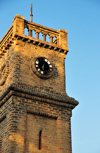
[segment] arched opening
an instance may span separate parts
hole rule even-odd
[[[54,35],[53,39],[53,43],[56,44],[57,44],[57,39]]]
[[[29,35],[28,28],[25,28],[24,31],[24,35],[30,36]]]
[[[33,32],[32,35],[35,39],[36,37],[36,31],[35,30],[31,31]]]
[[[48,34],[46,36],[46,41],[49,42],[50,42],[50,38]]]
[[[40,31],[39,35],[39,39],[43,40],[43,35]]]
[[[42,147],[41,144],[42,134],[42,130],[40,130],[39,133],[39,149],[40,151]]]

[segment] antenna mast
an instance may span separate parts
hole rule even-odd
[[[31,22],[33,22],[33,18],[32,9],[32,2],[31,5],[31,16],[30,14],[31,18]]]

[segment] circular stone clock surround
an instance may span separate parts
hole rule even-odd
[[[36,58],[32,58],[32,69],[35,74],[39,77],[42,78],[47,79],[51,77],[53,73],[53,65],[51,63],[47,58],[43,57],[38,57]]]

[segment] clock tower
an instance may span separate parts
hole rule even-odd
[[[72,153],[71,142],[71,122],[72,110],[78,105],[78,101],[73,98],[69,97],[66,93],[65,86],[65,64],[64,62],[68,51],[67,40],[67,31],[62,29],[57,30],[53,29],[28,21],[22,16],[16,15],[13,20],[13,23],[9,29],[0,42],[0,153]],[[43,38],[41,41],[39,38],[39,33],[42,33]],[[48,43],[46,40],[46,35],[49,35],[50,40]],[[28,29],[29,35],[25,35],[25,29]],[[35,31],[34,35],[31,34]]]

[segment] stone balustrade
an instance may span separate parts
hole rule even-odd
[[[50,39],[50,43],[53,43],[53,38],[56,38],[57,42],[56,40],[57,45],[59,45],[59,31],[46,27],[32,22],[28,21],[25,20],[24,24],[25,22],[25,28],[27,28],[29,32],[29,36],[32,36],[32,31],[34,30],[36,34],[36,39],[39,39],[39,33],[42,33],[43,39],[43,41],[46,41],[46,36],[49,35]]]
[[[45,46],[46,40],[46,36],[49,35],[50,40],[49,42],[52,47],[53,43],[55,46],[56,47],[61,48],[58,50],[62,49],[66,51],[63,52],[66,53],[68,52],[67,37],[67,31],[62,29],[57,30],[53,29],[37,24],[36,23],[25,20],[26,19],[22,16],[18,15],[16,15],[13,20],[13,24],[12,25],[4,36],[0,42],[0,53],[2,49],[2,52],[3,50],[2,55],[4,51],[5,53],[8,46],[9,46],[14,39],[16,34],[18,36],[20,36],[20,35],[24,37],[25,35],[25,29],[26,27],[28,31],[28,35],[29,39],[34,38],[34,35],[32,38],[32,32],[35,31],[36,37],[36,41],[40,41],[39,38],[39,34],[42,33],[42,38],[43,36],[42,40]]]

